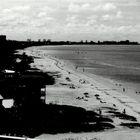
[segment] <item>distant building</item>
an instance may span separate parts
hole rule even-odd
[[[4,99],[3,98],[0,94],[0,100]]]
[[[2,102],[2,106],[5,108],[12,108],[14,104],[14,100],[12,99],[3,99]]]
[[[40,98],[43,103],[45,103],[46,99],[46,86],[45,86],[41,88],[41,97]]]
[[[1,72],[3,73],[5,78],[13,78],[16,74],[16,72],[12,70],[8,70],[6,69]]]
[[[4,99],[0,94],[0,106],[2,106],[7,109],[8,108],[12,108],[14,105],[14,100],[12,99]]]
[[[6,35],[0,35],[0,44],[2,42],[6,42]]]

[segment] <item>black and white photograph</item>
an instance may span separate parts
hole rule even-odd
[[[0,140],[140,140],[140,0],[0,0]]]

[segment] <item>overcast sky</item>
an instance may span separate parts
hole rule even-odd
[[[94,41],[101,40],[123,40],[128,39],[134,41],[140,41],[140,0],[0,0],[0,34],[6,34],[9,39],[25,40],[28,38],[35,40],[39,38],[43,39],[43,38],[55,40],[96,40]]]

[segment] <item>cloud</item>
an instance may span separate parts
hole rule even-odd
[[[78,22],[78,15],[71,15],[73,16],[69,16],[66,18],[66,22],[70,23],[71,21],[73,23]]]
[[[101,40],[126,40],[124,39],[136,40],[139,38],[135,36],[140,34],[138,31],[140,30],[140,25],[131,26],[133,25],[125,26],[122,25],[118,26],[113,26],[103,24],[99,24],[95,22],[95,23],[91,25],[93,26],[81,23],[72,24],[72,26],[71,27],[69,23],[68,25],[70,26],[66,26],[62,28],[62,30],[63,34],[68,35],[76,35],[70,38],[74,39],[73,37],[81,39]]]
[[[66,27],[73,28],[74,29],[75,28],[76,29],[77,27],[77,31],[79,28],[81,30],[83,26],[83,30],[85,27],[87,28],[96,24],[97,22],[96,18],[98,17],[94,15],[92,16],[87,17],[83,19],[84,18],[81,19],[79,15],[71,15],[73,16],[68,16],[66,20]]]
[[[36,19],[34,19],[31,24],[30,27],[32,27],[32,26],[36,28],[40,28],[40,30],[45,28],[49,28],[53,26],[55,22],[55,19],[51,17],[49,17],[45,16],[47,17]]]
[[[108,11],[116,10],[118,8],[112,3],[106,3],[106,4],[102,6],[103,10]]]
[[[41,7],[38,9],[42,12],[46,12],[49,13],[54,12],[57,10],[53,8],[48,6],[44,6],[46,7]]]
[[[140,34],[140,28],[138,25],[140,22],[139,14],[140,2],[137,0],[11,0],[5,0],[0,3],[0,27],[1,33],[9,33],[15,37],[20,37],[14,33],[21,34],[22,32],[26,38],[26,33],[30,34],[32,38],[33,37],[39,35],[43,36],[44,34],[48,35],[49,34],[53,34],[53,38],[58,37],[66,38],[65,36],[78,38],[83,37],[83,39],[93,37],[100,39],[101,38],[111,38],[116,37],[116,39],[122,36],[129,36],[132,38],[139,38],[136,36]]]
[[[114,14],[106,14],[102,16],[102,19],[107,21],[108,19],[108,21],[111,20],[109,21],[113,20],[117,20],[122,18],[123,16],[121,11],[118,11],[117,13],[113,15]]]
[[[45,6],[44,8],[40,8],[38,9],[34,12],[32,11],[33,9],[29,6],[15,6],[17,7],[12,7],[8,9],[2,9],[0,13],[0,25],[1,31],[16,32],[27,32],[32,31],[32,33],[35,32],[37,33],[37,31],[40,32],[42,32],[38,30],[42,30],[44,31],[51,27],[52,26],[54,26],[54,18],[50,16],[49,17],[49,13],[53,11],[52,9]]]
[[[71,12],[84,12],[82,11],[86,12],[89,11],[93,12],[97,11],[96,12],[103,11],[110,12],[108,11],[113,11],[117,10],[117,6],[116,5],[112,3],[98,4],[96,6],[90,3],[89,5],[89,3],[79,4],[71,3],[68,8],[68,11]]]
[[[15,12],[19,11],[17,12],[23,11],[24,12],[30,10],[30,6],[17,6],[10,9],[13,11],[17,11]]]
[[[116,18],[122,18],[123,16],[121,11],[118,11],[116,15]]]
[[[80,10],[80,6],[76,4],[73,4],[73,3],[69,5],[68,10],[70,12],[79,12]]]
[[[28,19],[29,19],[28,15],[22,13],[29,11],[28,10],[31,8],[28,6],[15,6],[17,7],[13,7],[9,9],[2,9],[0,13],[0,26],[3,24],[8,26],[6,27],[14,27],[12,26],[19,24],[17,23],[25,24],[26,21],[26,25],[28,23]]]
[[[66,23],[65,26],[63,26],[61,30],[65,32],[65,34],[71,33],[75,33],[75,34],[79,32],[82,34],[87,33],[92,34],[96,33],[97,34],[101,34],[107,36],[104,34],[109,34],[113,36],[116,34],[120,35],[120,36],[125,34],[126,35],[130,33],[130,34],[136,32],[137,34],[140,30],[140,28],[139,26],[131,25],[124,25],[123,21],[122,23],[123,16],[122,11],[119,10],[114,13],[106,14],[102,16],[102,20],[100,19],[98,15],[96,15],[90,16],[84,19],[85,20],[80,20],[79,15],[74,15],[67,17]],[[120,24],[114,24],[113,26],[113,22],[115,22],[115,20],[119,20],[121,21]],[[101,20],[109,21],[107,23]]]
[[[5,9],[4,8],[2,12],[5,14],[10,14],[11,13],[12,14],[14,12],[25,12],[29,10],[30,10],[30,6],[16,6],[11,8]]]
[[[21,20],[21,19],[25,20],[25,18],[26,14],[24,13],[29,12],[30,8],[30,6],[15,6],[17,7],[13,7],[8,9],[2,9],[0,12],[0,18],[1,22],[9,22],[10,25],[12,23],[10,22],[17,20]],[[27,16],[28,18],[28,15]]]
[[[113,11],[117,9],[117,6],[115,4],[111,3],[108,3],[104,4],[100,4],[94,7],[93,10],[96,11]]]
[[[107,14],[102,16],[103,20],[112,20],[113,18],[111,15]]]
[[[40,17],[44,17],[47,16],[47,12],[39,12],[37,16],[40,18]]]
[[[87,19],[86,26],[95,26],[93,25],[97,24],[97,16],[89,16]]]
[[[78,12],[88,10],[90,10],[91,6],[90,8],[90,4],[87,3],[79,5],[80,4],[77,4],[71,3],[68,8],[68,11],[71,12]]]

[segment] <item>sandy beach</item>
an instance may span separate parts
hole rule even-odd
[[[68,139],[75,140],[92,140],[90,139],[97,140],[132,140],[130,139],[138,140],[140,136],[139,132],[140,128],[140,103],[137,99],[137,95],[133,96],[129,91],[126,92],[123,85],[112,80],[88,73],[83,70],[79,71],[75,70],[75,66],[71,63],[65,63],[67,62],[47,54],[42,50],[34,47],[23,50],[28,55],[34,57],[34,63],[32,63],[30,67],[39,69],[41,71],[50,73],[50,75],[54,75],[56,80],[55,84],[51,86],[46,86],[46,95],[45,104],[49,104],[68,105],[81,107],[101,114],[113,120],[112,124],[116,127],[108,131],[102,132],[96,132],[72,134],[66,134],[50,135],[44,134],[36,138],[38,139],[43,139],[70,140]],[[120,116],[125,113],[125,117]],[[22,51],[19,52],[22,53]],[[132,128],[129,127],[132,126]]]

